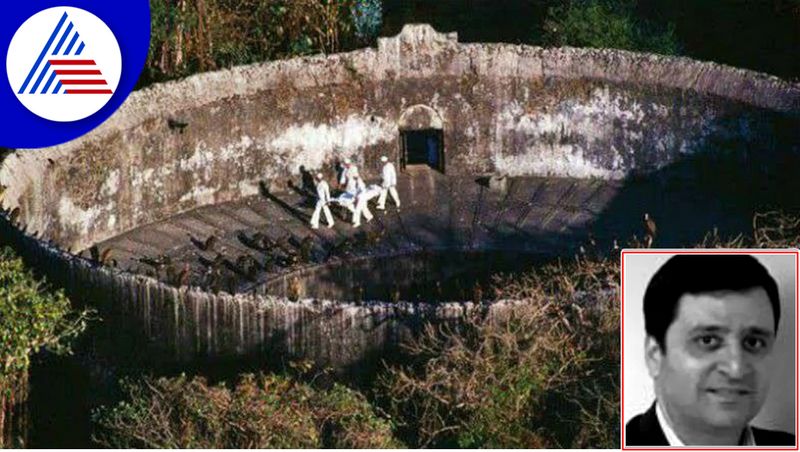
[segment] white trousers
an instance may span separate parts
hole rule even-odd
[[[361,215],[363,214],[367,221],[371,221],[373,217],[371,212],[368,207],[366,195],[357,197],[355,209],[353,211],[353,224],[355,227],[359,227],[361,223]]]
[[[378,202],[378,209],[384,209],[387,198],[387,193],[390,193],[397,207],[400,207],[400,202],[398,193],[395,186],[391,186],[387,188],[382,188]]]
[[[318,228],[319,226],[320,214],[323,210],[329,227],[334,225],[334,221],[330,209],[326,203],[320,200],[318,200],[310,221],[312,228]]]

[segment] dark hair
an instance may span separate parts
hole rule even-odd
[[[777,332],[780,315],[780,305],[777,284],[760,262],[750,255],[703,254],[680,254],[672,257],[660,268],[650,280],[644,296],[645,329],[647,334],[655,338],[662,351],[666,351],[665,344],[666,331],[673,321],[678,308],[678,301],[685,293],[694,294],[719,291],[742,291],[759,287],[764,288],[769,298],[773,314],[775,331]]]

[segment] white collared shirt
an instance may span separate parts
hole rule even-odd
[[[686,445],[677,435],[671,426],[666,415],[661,408],[660,404],[656,403],[656,415],[660,426],[670,446],[676,446],[685,447]],[[739,444],[738,446],[756,446],[752,430],[749,425],[745,427],[743,444]]]

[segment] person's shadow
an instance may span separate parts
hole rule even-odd
[[[316,193],[316,186],[314,177],[312,173],[305,168],[302,164],[299,169],[301,176],[301,186],[302,190],[306,191],[312,194]]]

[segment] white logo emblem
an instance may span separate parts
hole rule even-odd
[[[12,89],[22,104],[33,113],[45,119],[61,122],[71,122],[86,118],[97,112],[111,99],[120,81],[122,64],[120,48],[114,34],[102,20],[88,11],[72,7],[55,7],[38,12],[23,23],[12,38],[7,54],[6,66],[8,79]]]

